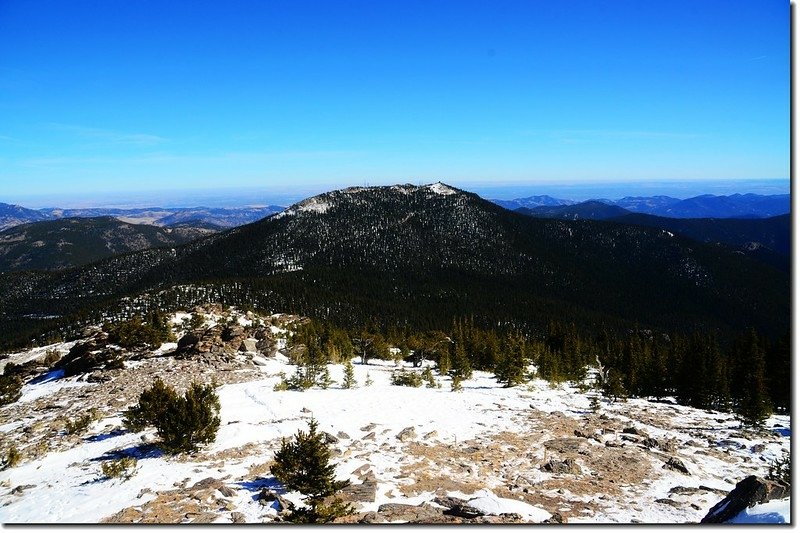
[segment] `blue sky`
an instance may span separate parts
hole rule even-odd
[[[785,1],[526,0],[522,1],[266,1],[202,2],[123,0],[40,2],[0,1],[0,202],[46,194],[98,195],[115,193],[219,188],[322,189],[364,184],[443,181],[467,188],[481,184],[557,184],[655,181],[787,179],[789,172],[789,4]]]

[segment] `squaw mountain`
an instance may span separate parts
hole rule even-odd
[[[185,292],[175,293],[177,286],[213,284],[228,305],[248,303],[353,325],[371,321],[388,325],[446,326],[454,316],[471,316],[479,323],[541,328],[554,316],[566,317],[585,329],[602,324],[618,327],[717,328],[724,333],[751,326],[776,336],[788,329],[788,276],[774,268],[718,246],[705,245],[664,230],[597,221],[536,219],[506,210],[471,193],[438,183],[425,186],[405,185],[343,189],[309,198],[265,219],[177,247],[156,248],[102,260],[89,265],[53,273],[16,273],[0,275],[0,294],[3,298],[2,325],[12,342],[49,329],[116,304],[120,298],[145,293],[158,294],[165,306],[195,304]]]

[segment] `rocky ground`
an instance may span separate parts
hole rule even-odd
[[[335,384],[327,390],[275,391],[281,373],[294,372],[286,356],[285,338],[301,318],[282,314],[263,318],[208,305],[173,317],[177,341],[153,351],[127,352],[110,345],[99,330],[86,330],[84,339],[11,355],[2,362],[29,363],[31,376],[20,400],[0,409],[0,453],[15,447],[21,460],[0,473],[0,519],[5,523],[130,522],[153,523],[259,522],[284,520],[289,506],[302,500],[298,493],[285,493],[269,472],[272,457],[283,437],[290,437],[313,416],[328,435],[339,478],[352,482],[342,495],[354,503],[357,512],[344,522],[504,523],[531,522],[603,523],[610,522],[657,523],[699,522],[739,481],[750,475],[765,476],[769,464],[791,445],[788,416],[773,416],[763,430],[742,429],[732,415],[643,400],[611,403],[604,401],[598,411],[590,409],[589,397],[577,388],[537,381],[506,390],[488,374],[478,372],[457,392],[450,392],[449,378],[437,377],[441,388],[415,388],[390,385],[394,362],[373,361],[368,365],[355,364],[358,388],[346,390]],[[215,442],[195,454],[171,457],[160,453],[153,430],[134,433],[123,430],[121,415],[157,377],[182,391],[193,381],[219,384],[222,424]],[[136,467],[129,479],[106,479],[100,472],[101,463],[125,456],[136,457]],[[38,364],[50,351],[64,357],[52,370]],[[328,365],[335,383],[341,382],[343,365]],[[89,414],[88,428],[74,431],[74,421]],[[204,317],[202,327],[186,326],[194,314]]]

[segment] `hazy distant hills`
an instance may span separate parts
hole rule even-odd
[[[587,207],[587,202],[575,202],[540,196],[510,200],[492,200],[497,204],[512,210],[527,208],[532,211],[526,213],[535,216],[545,216],[549,218],[581,218],[604,219],[611,218],[612,211],[604,211],[594,204],[598,202],[617,207],[633,212],[671,218],[766,218],[790,213],[791,202],[788,194],[774,195],[734,194],[727,196],[703,195],[683,200],[666,196],[638,197],[626,197],[619,200],[598,199],[589,201],[593,204]],[[576,205],[580,206],[576,210],[560,209]],[[598,216],[588,216],[592,210],[597,211]]]
[[[510,211],[472,194],[441,184],[419,187],[410,185],[346,189],[315,196],[265,219],[172,248],[156,248],[113,257],[79,268],[50,273],[0,274],[0,297],[6,304],[2,321],[3,331],[24,331],[25,316],[64,315],[150,290],[171,305],[191,305],[191,284],[212,284],[228,303],[283,310],[354,324],[376,321],[386,324],[449,327],[454,316],[471,316],[481,323],[544,327],[552,317],[573,321],[581,327],[593,327],[599,324],[635,324],[667,328],[702,327],[736,330],[750,325],[781,335],[789,325],[789,279],[786,273],[724,247],[703,244],[665,230],[606,221],[538,219]]]
[[[662,229],[704,243],[717,243],[731,246],[752,257],[756,258],[784,271],[788,271],[791,251],[791,218],[788,214],[766,218],[672,218],[632,212],[619,206],[596,201],[588,201],[576,204],[553,207],[519,208],[515,211],[532,217],[571,220],[603,220]]]
[[[204,223],[190,224],[180,224],[164,228],[142,224],[129,224],[112,217],[96,217],[92,218],[70,218],[22,224],[0,232],[0,271],[31,270],[52,270],[84,265],[114,255],[163,246],[175,246],[220,231],[219,227]]]
[[[538,195],[524,198],[520,198],[511,200],[490,200],[493,202],[507,209],[516,210],[521,208],[548,207],[570,205],[577,203],[577,202],[570,200],[559,199],[546,195]]]
[[[531,208],[525,207],[519,208],[514,211],[538,218],[555,218],[567,220],[605,220],[630,214],[632,212],[616,205],[594,200],[569,205],[551,206],[543,206]]]
[[[178,223],[186,222],[211,224],[224,228],[234,227],[256,221],[282,210],[282,206],[271,205],[262,207],[220,208],[195,207],[191,208],[165,208],[157,207],[124,209],[114,208],[83,208],[75,209],[47,208],[35,210],[13,205],[0,203],[0,231],[23,223],[66,218],[86,218],[111,216],[128,223],[149,224],[163,227]]]
[[[43,220],[51,218],[46,214],[36,210],[29,209],[16,205],[0,203],[0,230],[21,224]]]

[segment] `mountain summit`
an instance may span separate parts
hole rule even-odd
[[[768,331],[783,332],[788,325],[788,277],[767,266],[722,247],[701,244],[664,230],[598,221],[538,219],[511,212],[478,196],[441,183],[422,186],[406,185],[349,188],[317,195],[265,219],[174,248],[153,249],[116,257],[82,267],[52,274],[37,273],[0,276],[0,295],[9,311],[0,318],[0,331],[18,332],[11,325],[25,316],[60,315],[155,290],[173,306],[195,305],[190,292],[175,287],[204,284],[225,295],[227,303],[277,309],[356,324],[374,320],[388,324],[414,323],[446,328],[456,316],[471,316],[486,324],[519,324],[541,329],[554,317],[585,325],[608,324],[680,328],[699,324],[731,330],[752,325]]]

